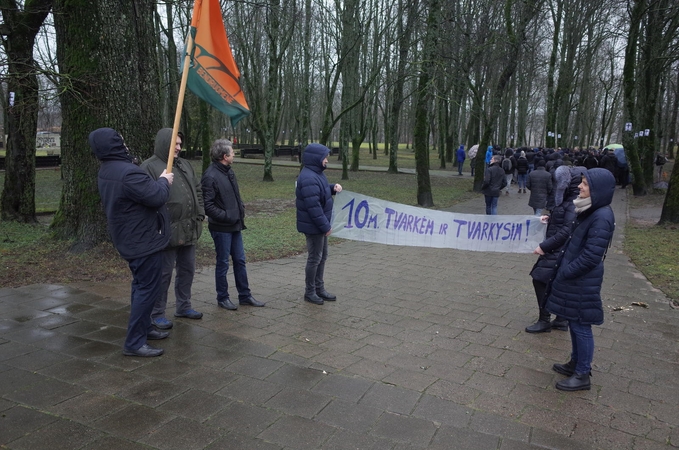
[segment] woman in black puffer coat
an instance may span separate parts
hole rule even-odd
[[[553,369],[557,372],[570,377],[555,384],[557,389],[566,391],[589,390],[591,365],[594,352],[594,341],[591,326],[603,324],[604,316],[600,292],[604,273],[604,258],[613,236],[615,221],[613,212],[610,206],[615,192],[615,178],[607,169],[593,168],[583,173],[579,196],[573,201],[577,217],[570,238],[557,262],[557,271],[551,285],[546,304],[547,311],[568,319],[572,345],[571,360],[565,364],[554,364]]]
[[[550,216],[542,216],[541,221],[549,220],[544,241],[532,253],[540,255],[530,273],[535,291],[539,308],[539,320],[524,330],[529,333],[550,332],[552,328],[564,331],[568,330],[568,323],[565,319],[558,317],[550,323],[550,314],[545,307],[547,286],[553,278],[556,271],[556,265],[558,257],[571,232],[576,216],[573,201],[579,194],[579,187],[584,169],[580,168],[571,169],[567,166],[560,166],[555,172],[555,178],[556,186],[554,203],[557,205],[553,208]]]

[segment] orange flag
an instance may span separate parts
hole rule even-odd
[[[196,95],[230,117],[233,126],[250,113],[248,105],[240,85],[240,73],[233,57],[224,26],[219,0],[195,0],[191,28],[191,32],[194,42],[191,67],[189,69],[187,87]]]

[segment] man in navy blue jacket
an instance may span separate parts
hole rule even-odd
[[[169,197],[170,186],[173,180],[173,174],[164,171],[156,181],[135,164],[121,136],[112,128],[100,128],[89,134],[89,144],[101,164],[98,175],[98,189],[107,218],[108,230],[115,248],[128,263],[133,276],[131,295],[131,308],[123,355],[149,357],[163,355],[163,349],[151,347],[146,340],[161,339],[168,337],[169,333],[156,330],[151,326],[151,313],[155,300],[160,294],[161,288],[162,251],[170,240],[169,219],[165,205]]]
[[[332,231],[331,223],[333,204],[332,195],[342,191],[341,184],[330,184],[323,172],[326,168],[330,151],[327,147],[316,143],[307,145],[303,153],[303,168],[298,176],[296,188],[297,230],[306,236],[308,256],[305,272],[305,301],[321,306],[326,301],[336,301],[336,296],[326,291],[324,284],[324,271],[328,250],[328,237]]]

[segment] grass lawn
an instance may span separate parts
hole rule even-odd
[[[41,169],[36,172],[36,209],[40,216],[40,224],[31,225],[2,222],[0,229],[0,286],[16,286],[37,283],[65,283],[77,281],[118,278],[129,279],[129,270],[110,243],[104,243],[86,253],[74,254],[68,251],[70,243],[51,239],[48,226],[53,213],[58,207],[62,184],[60,169]],[[295,181],[299,170],[297,166],[273,166],[274,182],[263,182],[263,165],[243,162],[236,158],[234,167],[246,207],[246,230],[243,234],[248,261],[258,261],[283,257],[306,252],[304,237],[296,231],[294,197]],[[632,216],[626,227],[625,252],[654,285],[679,304],[679,266],[675,260],[679,251],[679,226],[658,226],[652,222],[637,220]],[[415,175],[405,174],[390,175],[383,172],[349,172],[349,180],[341,180],[341,170],[327,169],[326,174],[331,182],[340,182],[344,189],[387,200],[415,206],[417,188]],[[458,202],[479,196],[471,191],[472,177],[432,177],[431,179],[435,209],[445,209]],[[199,265],[214,265],[214,247],[205,222],[204,232],[198,244],[197,261]],[[631,210],[661,206],[664,196],[657,193],[643,197],[630,197]],[[361,151],[361,165],[388,166],[388,157],[379,151],[377,160],[372,160],[367,148]],[[410,150],[400,150],[398,159],[400,168],[414,168],[414,158]],[[439,170],[439,163],[433,151],[430,168]],[[200,161],[193,161],[197,173],[201,172]],[[4,173],[0,173],[0,188],[4,182]],[[448,164],[445,170],[453,172],[452,164]],[[469,173],[468,162],[464,172]],[[671,170],[671,164],[666,166],[666,170]],[[331,157],[330,163],[338,162]]]
[[[64,283],[82,280],[95,280],[116,278],[129,279],[129,270],[110,243],[104,243],[92,250],[78,255],[68,252],[70,243],[51,239],[48,226],[54,212],[58,208],[62,184],[60,169],[41,169],[36,171],[36,206],[41,223],[33,225],[2,223],[0,234],[0,286],[16,286],[37,283]],[[295,181],[300,169],[296,166],[273,166],[274,182],[263,182],[263,165],[244,163],[237,158],[233,167],[239,181],[241,194],[246,205],[246,230],[243,234],[248,261],[258,261],[283,257],[307,251],[304,237],[296,231],[295,200]],[[326,174],[331,182],[340,182],[344,189],[400,203],[416,205],[416,179],[414,175],[367,172],[349,172],[349,180],[341,180],[341,170],[327,169]],[[471,192],[472,177],[432,177],[433,197],[437,208],[445,208],[478,194]],[[205,222],[203,233],[197,247],[197,264],[202,265],[214,265],[214,246]],[[197,173],[201,173],[201,161],[192,161]],[[0,173],[0,187],[4,182],[4,173]]]

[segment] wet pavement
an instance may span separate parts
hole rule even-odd
[[[568,361],[570,346],[568,333],[527,334],[522,330],[537,318],[536,302],[528,273],[536,257],[529,255],[388,246],[345,241],[331,247],[325,284],[339,299],[319,307],[302,301],[305,255],[247,265],[254,296],[268,305],[264,308],[243,307],[229,312],[216,306],[212,267],[200,271],[195,278],[193,306],[205,314],[202,320],[172,319],[173,299],[167,311],[174,324],[170,339],[153,343],[166,349],[160,358],[123,357],[121,353],[129,306],[129,283],[81,283],[69,285],[36,285],[0,290],[0,446],[15,449],[458,449],[666,449],[679,446],[679,314],[660,291],[654,289],[621,251],[627,208],[626,193],[618,188],[613,204],[618,225],[613,245],[607,256],[603,294],[607,322],[594,329],[596,347],[591,390],[564,394],[553,387],[562,377],[551,370],[552,363]],[[529,214],[528,195],[512,192],[499,200],[499,214]],[[452,208],[461,213],[484,213],[483,196]],[[646,302],[647,308],[631,306],[631,302]]]

